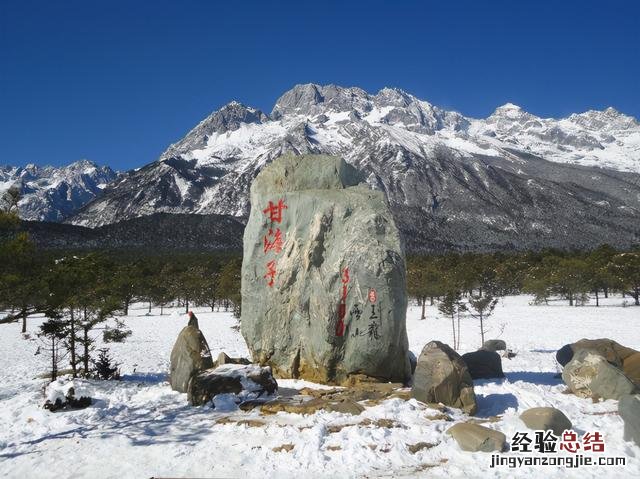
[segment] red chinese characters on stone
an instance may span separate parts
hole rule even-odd
[[[265,254],[266,253],[273,250],[277,254],[282,251],[283,243],[282,234],[280,228],[277,228],[275,231],[271,228],[269,228],[268,233],[263,239],[264,244],[263,249]]]
[[[284,242],[283,234],[280,228],[275,228],[269,227],[267,234],[263,238],[263,251],[265,255],[272,250],[277,255],[282,251]],[[277,203],[269,201],[267,208],[263,209],[263,214],[268,215],[271,225],[282,222],[282,216],[283,210],[288,208],[283,199],[279,199]],[[271,260],[266,264],[267,271],[264,277],[267,281],[268,287],[273,287],[277,272],[275,260]]]
[[[267,272],[263,277],[268,280],[267,281],[267,286],[272,287],[273,286],[275,281],[276,269],[275,260],[274,260],[267,262]]]
[[[348,267],[343,269],[341,277],[342,288],[341,297],[338,307],[338,321],[336,327],[336,336],[343,336],[345,331],[345,326],[344,319],[346,315],[346,302],[348,290],[348,285],[350,281],[349,269]]]
[[[283,209],[287,209],[287,207],[282,199],[279,199],[277,205],[270,201],[267,207],[263,211],[264,214],[268,214],[271,223],[278,222],[276,223],[281,223],[282,219],[282,213]]]

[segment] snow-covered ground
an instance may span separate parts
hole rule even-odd
[[[454,423],[432,418],[438,413],[413,400],[390,399],[355,416],[325,411],[303,416],[284,413],[262,417],[257,410],[249,412],[189,407],[185,395],[173,392],[167,382],[170,351],[180,329],[186,324],[186,315],[177,308],[160,317],[157,309],[148,317],[144,305],[134,307],[125,322],[134,332],[125,344],[109,344],[113,356],[122,363],[123,380],[110,382],[87,381],[81,385],[91,389],[96,402],[85,410],[51,413],[43,409],[45,380],[34,378],[48,368],[46,355],[34,355],[38,342],[22,339],[18,324],[0,325],[0,476],[17,478],[64,477],[270,477],[551,477],[637,477],[640,470],[640,448],[622,439],[622,421],[617,414],[617,402],[611,400],[597,403],[562,393],[564,386],[556,376],[555,350],[581,338],[607,337],[640,350],[640,307],[621,307],[621,297],[606,299],[603,306],[568,307],[565,302],[553,302],[547,306],[530,306],[528,297],[505,297],[490,320],[488,338],[501,337],[518,356],[502,362],[507,379],[475,382],[480,418],[499,416],[499,420],[485,425],[501,430],[510,439],[516,431],[527,431],[517,416],[525,409],[537,406],[555,406],[565,412],[579,433],[598,430],[604,435],[607,456],[625,456],[626,467],[585,467],[571,470],[548,467],[514,469],[490,468],[491,454],[462,452],[445,431]],[[230,313],[195,310],[214,356],[222,350],[231,356],[247,356],[247,348]],[[411,350],[417,355],[430,339],[451,343],[450,322],[429,306],[427,321],[419,320],[419,307],[411,306],[407,323]],[[461,353],[477,349],[480,342],[477,321],[463,318]],[[279,379],[280,388],[301,388],[309,382]],[[412,454],[409,446],[421,442],[438,444]],[[381,418],[394,420],[400,427],[383,427],[374,422]],[[32,319],[28,328],[33,338],[40,320]],[[260,419],[265,425],[237,424],[246,419]],[[468,418],[453,409],[450,413],[457,422]],[[272,451],[282,445],[293,445],[292,450]],[[522,457],[522,453],[511,452],[506,455]]]

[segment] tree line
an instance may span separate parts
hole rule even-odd
[[[479,254],[470,253],[435,256],[410,256],[407,261],[407,280],[409,296],[418,301],[423,307],[422,317],[427,300],[431,303],[452,294],[499,297],[516,294],[533,294],[537,303],[545,303],[552,297],[565,298],[571,306],[581,305],[593,299],[597,307],[601,298],[615,292],[631,297],[635,305],[640,305],[640,249],[628,251],[619,251],[607,245],[603,245],[591,251],[573,251],[546,250],[538,252]]]

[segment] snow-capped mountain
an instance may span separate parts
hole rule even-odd
[[[106,188],[103,194],[68,220],[78,225],[95,226],[158,212],[245,215],[249,212],[247,189],[262,166],[283,153],[326,153],[338,155],[366,173],[369,185],[384,190],[412,249],[487,249],[542,246],[579,247],[607,242],[626,246],[640,240],[640,125],[635,119],[611,109],[576,114],[560,120],[536,117],[511,104],[502,106],[486,119],[474,119],[437,107],[400,90],[385,88],[373,96],[361,89],[309,84],[297,86],[280,97],[269,115],[234,101],[210,115],[178,142],[170,146],[158,161],[126,174]]]
[[[67,166],[58,168],[49,166],[41,167],[31,164],[24,167],[0,166],[0,194],[13,186],[19,187],[21,196],[18,205],[21,218],[27,220],[52,221],[61,221],[87,203],[100,195],[105,187],[117,177],[116,173],[109,167],[100,167],[89,160],[81,160]]]

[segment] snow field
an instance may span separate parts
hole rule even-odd
[[[621,307],[621,297],[606,299],[602,307],[570,307],[556,300],[547,306],[530,306],[530,297],[520,296],[503,299],[488,322],[488,337],[504,339],[517,356],[511,360],[503,359],[504,380],[474,382],[479,408],[477,418],[481,420],[497,416],[497,421],[483,424],[504,432],[509,440],[515,432],[527,430],[518,417],[527,407],[554,406],[566,413],[577,432],[600,431],[606,441],[606,456],[625,456],[626,467],[490,469],[491,454],[463,452],[445,432],[453,423],[439,417],[439,412],[413,400],[392,399],[368,408],[359,416],[321,411],[311,415],[279,414],[262,417],[258,411],[242,412],[225,402],[217,409],[188,407],[185,395],[171,391],[166,379],[170,352],[178,333],[187,321],[182,309],[171,309],[162,317],[155,308],[150,316],[144,304],[136,305],[125,320],[134,333],[125,344],[107,344],[113,357],[122,363],[123,381],[78,381],[79,386],[90,390],[96,402],[85,410],[51,413],[43,409],[45,380],[34,378],[47,370],[46,354],[34,355],[39,341],[21,339],[18,324],[0,325],[0,349],[3,358],[0,376],[0,475],[7,477],[49,478],[72,477],[126,478],[131,477],[407,477],[635,477],[640,469],[640,448],[622,439],[622,420],[617,414],[617,401],[595,403],[566,394],[561,380],[556,377],[555,351],[564,344],[583,338],[607,337],[640,350],[640,307]],[[231,356],[248,356],[247,348],[230,313],[195,310],[214,357],[222,350]],[[451,321],[440,316],[435,307],[427,307],[427,320],[419,320],[420,307],[410,306],[407,322],[410,348],[417,355],[430,339],[451,343]],[[462,318],[460,353],[475,350],[481,343],[477,320]],[[279,380],[280,389],[314,386],[305,381]],[[421,442],[437,444],[412,454],[408,447]],[[469,419],[453,408],[448,413],[456,422]],[[31,319],[28,329],[33,338],[41,319]],[[507,453],[521,458],[522,453]]]

